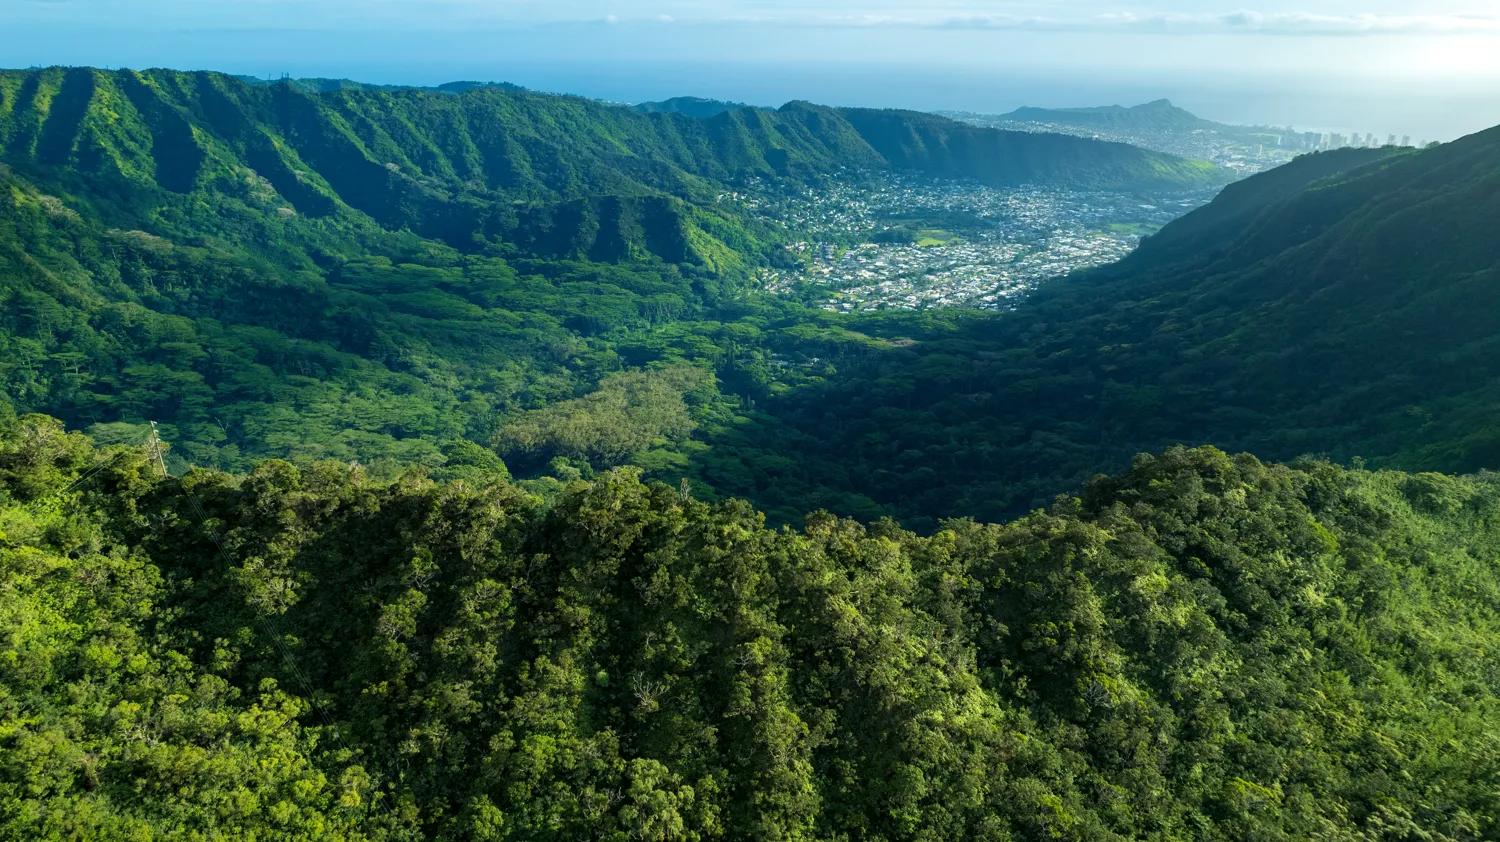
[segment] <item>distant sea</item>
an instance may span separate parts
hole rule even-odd
[[[1059,107],[1138,104],[1164,97],[1204,118],[1232,124],[1290,126],[1305,131],[1410,135],[1413,140],[1448,140],[1500,124],[1500,85],[1461,80],[1393,82],[1389,80],[1307,75],[1242,75],[1205,73],[1149,75],[1032,73],[994,69],[828,63],[820,64],[748,63],[739,64],[528,62],[518,64],[469,62],[458,64],[352,64],[278,68],[294,75],[337,75],[377,83],[433,84],[460,79],[512,82],[536,89],[624,102],[639,102],[691,95],[776,107],[795,99],[831,105],[1004,113],[1022,106]]]

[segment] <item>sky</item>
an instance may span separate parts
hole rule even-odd
[[[834,104],[995,112],[1017,107],[1128,104],[1165,97],[1214,120],[1445,139],[1500,123],[1500,0],[1157,0],[1151,3],[1104,0],[428,0],[0,0],[0,63],[14,66],[62,64],[223,70],[258,75],[334,76],[386,83],[432,84],[456,79],[503,80],[543,89],[628,102],[690,94],[772,105],[799,98]]]

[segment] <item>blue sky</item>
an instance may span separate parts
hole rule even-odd
[[[1500,121],[1500,0],[1159,0],[1150,3],[1101,0],[413,0],[0,0],[0,63],[211,68],[243,73],[345,76],[385,82],[436,82],[455,78],[508,79],[543,88],[632,100],[685,93],[741,98],[769,104],[796,97],[855,104],[987,110],[1024,104],[1061,105],[1172,95],[1221,119],[1310,124],[1446,136]]]

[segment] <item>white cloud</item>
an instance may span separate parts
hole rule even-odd
[[[1142,32],[1182,34],[1214,33],[1329,36],[1413,34],[1422,35],[1500,34],[1500,15],[1383,15],[1373,14],[1333,15],[1298,12],[1265,13],[1251,10],[1237,10],[1215,14],[1151,14],[1113,13],[1081,18],[1053,18],[988,15],[952,17],[936,21],[911,18],[906,25],[931,26],[945,28],[1056,31]]]
[[[1226,7],[1204,13],[1202,0],[955,0],[23,0],[0,0],[0,28],[30,20],[55,23],[66,18],[82,25],[225,30],[270,26],[310,29],[422,29],[526,28],[551,24],[614,24],[636,27],[710,25],[745,28],[787,28],[1035,31],[1039,32],[1328,36],[1391,35],[1500,35],[1500,0],[1303,0],[1299,10],[1295,0],[1224,0]],[[1256,8],[1232,8],[1233,2],[1255,2]]]

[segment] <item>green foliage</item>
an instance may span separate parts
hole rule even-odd
[[[712,400],[716,394],[709,374],[691,367],[679,366],[656,371],[623,373],[604,378],[597,391],[579,399],[559,402],[524,414],[497,432],[494,444],[501,454],[515,454],[529,461],[549,461],[557,456],[586,462],[596,469],[620,466],[655,445],[686,441],[696,426],[690,414],[687,399]]]
[[[97,451],[47,418],[9,421],[0,435],[0,569],[8,599],[0,613],[0,820],[7,836],[295,839],[1196,839],[1476,840],[1492,836],[1500,771],[1500,689],[1488,656],[1500,642],[1500,481],[1351,471],[1316,462],[1279,467],[1209,449],[1168,451],[1009,526],[949,521],[932,537],[815,514],[801,531],[773,531],[744,503],[709,505],[622,469],[573,486],[546,506],[495,475],[442,486],[410,475],[384,486],[343,465],[263,464],[242,478],[204,472],[158,481],[140,449]],[[103,462],[102,472],[58,496],[84,469]]]
[[[760,408],[776,420],[740,426],[724,447],[751,463],[764,453],[786,457],[726,491],[804,510],[841,494],[862,494],[922,532],[955,513],[994,520],[1036,509],[1101,470],[1119,470],[1137,453],[1181,443],[1209,443],[1280,460],[1311,454],[1419,471],[1466,472],[1500,466],[1500,429],[1495,422],[1500,281],[1488,223],[1500,183],[1500,134],[1493,130],[1430,151],[1359,150],[1313,155],[1231,186],[1212,204],[1166,227],[1120,264],[1048,283],[1014,312],[994,315],[948,312],[867,317],[848,326],[894,343],[881,353],[856,353],[850,344],[825,357],[838,373],[809,388],[769,395]]]
[[[784,256],[790,232],[727,209],[718,200],[745,178],[816,182],[834,172],[893,167],[989,180],[1081,186],[1158,184],[1164,167],[1183,183],[1203,184],[1203,172],[1140,150],[980,131],[921,115],[790,106],[779,111],[732,109],[705,119],[674,113],[645,114],[585,100],[475,84],[430,91],[379,88],[326,80],[268,84],[216,74],[52,68],[0,73],[0,235],[0,395],[29,411],[46,411],[108,440],[150,419],[161,423],[177,473],[194,464],[244,472],[258,459],[359,461],[376,478],[391,479],[413,464],[442,476],[458,442],[497,443],[523,477],[536,477],[557,456],[588,469],[632,461],[673,482],[689,474],[705,493],[761,493],[768,454],[745,454],[742,437],[767,399],[822,382],[880,343],[789,302],[761,300],[752,293],[751,269]],[[604,389],[610,374],[683,365],[714,373],[669,423],[582,441],[556,437],[556,408],[546,436],[518,444],[497,434],[546,419],[536,411],[589,394],[620,396],[610,421],[649,420],[663,407],[653,391]],[[872,499],[839,490],[775,500],[780,520],[823,505],[870,517],[887,511]],[[949,151],[929,162],[893,140],[907,131]]]
[[[714,199],[742,178],[815,179],[840,167],[900,167],[1009,185],[1019,179],[1086,187],[1214,181],[1215,172],[1122,147],[973,130],[923,115],[815,108],[729,109],[704,120],[478,85],[431,93],[318,82],[260,85],[213,74],[52,69],[0,75],[0,330],[0,836],[16,838],[646,840],[1478,840],[1497,836],[1499,616],[1500,480],[1346,469],[1307,459],[1282,467],[1208,448],[1141,456],[1119,477],[1087,477],[1172,442],[1212,440],[1284,458],[1312,451],[1442,471],[1483,467],[1500,451],[1493,416],[1494,260],[1489,237],[1497,136],[1422,151],[1321,154],[1229,189],[1218,203],[1164,230],[1122,265],[1058,282],[1013,314],[931,312],[848,318],[754,295],[748,276],[786,233],[722,210]],[[139,442],[159,420],[173,477],[160,478]]]
[[[272,678],[242,688],[197,665],[171,635],[173,583],[94,508],[63,489],[80,474],[101,463],[109,467],[97,480],[114,488],[108,509],[135,508],[148,491],[150,468],[141,449],[94,452],[78,434],[64,434],[56,421],[32,415],[0,431],[0,569],[0,586],[6,594],[0,614],[0,835],[20,839],[140,838],[365,839],[371,816],[359,807],[359,768],[318,747],[320,728],[298,724],[308,713],[308,703],[282,691]]]

